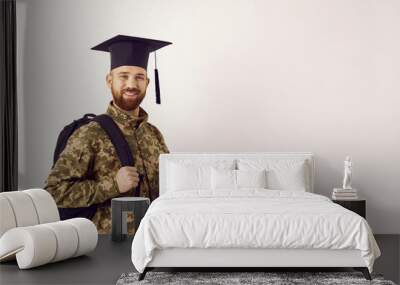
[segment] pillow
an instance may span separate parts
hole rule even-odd
[[[306,191],[305,175],[304,170],[304,166],[302,163],[301,165],[297,165],[297,167],[285,169],[273,169],[269,171],[267,175],[268,185],[268,189],[283,190],[302,191]]]
[[[311,191],[309,184],[306,179],[307,175],[306,168],[306,161],[297,159],[240,159],[238,162],[238,170],[259,170],[266,169],[267,179],[267,189],[280,190],[305,191]]]
[[[168,186],[169,190],[174,191],[182,191],[190,189],[211,189],[211,181],[210,174],[211,168],[206,166],[202,166],[184,165],[174,163],[170,163],[169,168]]]
[[[226,169],[217,169],[213,167],[211,170],[211,189],[215,190],[222,189],[236,189],[236,170]]]
[[[266,177],[267,171],[264,169],[260,170],[236,170],[237,180],[237,188],[267,188],[267,175]]]
[[[236,190],[242,188],[266,188],[267,183],[266,173],[266,169],[260,170],[237,170],[223,169],[219,169],[211,168],[211,188],[214,190],[223,189],[227,189]]]
[[[182,191],[188,189],[204,189],[211,190],[211,168],[213,167],[217,169],[234,169],[236,161],[235,160],[213,159],[203,158],[201,159],[175,159],[167,162],[166,168],[167,172],[167,178],[166,185],[167,191]]]

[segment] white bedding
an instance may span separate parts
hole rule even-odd
[[[334,203],[324,196],[305,192],[256,189],[244,189],[233,191],[228,190],[204,191],[191,190],[167,193],[154,200],[141,222],[132,244],[132,261],[137,271],[142,272],[148,263],[152,260],[154,249],[175,248],[269,248],[336,249],[359,249],[367,267],[372,272],[374,260],[380,256],[380,251],[373,236],[370,228],[365,219],[354,213]]]

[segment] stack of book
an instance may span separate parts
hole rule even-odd
[[[337,200],[353,200],[358,199],[357,189],[350,189],[334,188],[333,191],[332,195],[332,199]]]

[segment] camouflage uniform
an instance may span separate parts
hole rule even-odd
[[[106,133],[98,123],[92,121],[76,130],[69,139],[67,145],[52,169],[45,183],[45,188],[54,198],[59,207],[84,207],[105,202],[111,198],[122,196],[133,196],[135,188],[123,194],[119,193],[115,177],[118,170],[122,167],[113,144]],[[158,160],[160,154],[169,152],[161,133],[156,127],[147,122],[148,114],[140,107],[138,117],[134,117],[123,112],[111,102],[106,113],[111,116],[120,128],[128,143],[135,160],[135,166],[139,174],[144,177],[140,184],[142,197],[150,197],[154,199],[159,195]],[[101,205],[97,210],[92,220],[101,234],[109,234],[111,230],[111,206]],[[91,177],[89,174],[91,169],[93,170]]]

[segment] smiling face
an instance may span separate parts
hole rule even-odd
[[[147,77],[147,73],[145,69],[141,67],[135,66],[120,66],[111,70],[111,72],[107,75],[106,79],[107,85],[110,89],[112,94],[114,103],[123,110],[128,111],[133,111],[137,109],[146,95],[146,90],[149,83],[149,79]]]

